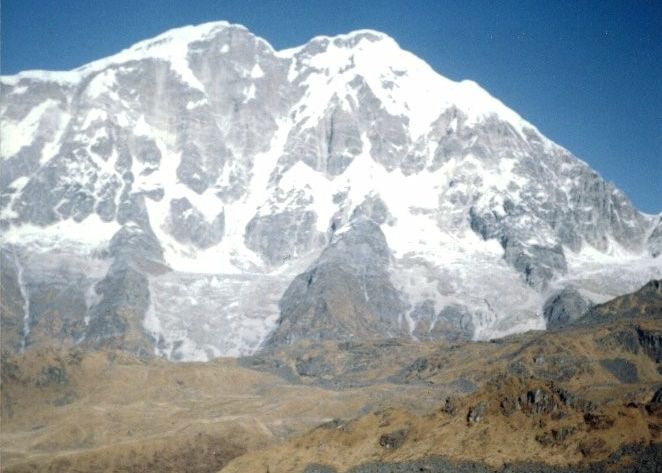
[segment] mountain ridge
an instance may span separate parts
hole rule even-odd
[[[334,37],[317,37],[302,46],[278,52],[244,27],[215,22],[168,31],[111,56],[63,73],[30,72],[2,78],[1,215],[4,260],[11,273],[6,282],[16,303],[2,312],[3,327],[12,326],[13,347],[44,343],[50,338],[95,346],[110,346],[186,360],[251,353],[269,339],[293,340],[290,334],[274,335],[290,319],[323,321],[316,333],[301,326],[300,337],[352,337],[344,322],[351,319],[371,333],[407,334],[415,338],[455,337],[488,338],[545,326],[542,305],[556,292],[570,287],[592,302],[601,302],[660,276],[660,219],[637,211],[622,192],[471,81],[449,81],[382,33],[364,30]],[[314,299],[311,287],[324,294],[328,308],[353,300],[342,315],[324,310]],[[305,274],[326,275],[313,284],[294,286]],[[340,273],[357,281],[339,293]],[[59,313],[66,306],[71,320],[63,326]],[[295,314],[308,299],[307,314]],[[368,242],[382,241],[376,254]],[[332,251],[340,240],[345,252]]]

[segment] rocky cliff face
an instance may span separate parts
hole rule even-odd
[[[376,222],[364,217],[352,221],[344,231],[335,234],[316,262],[292,282],[280,301],[280,311],[283,315],[278,326],[269,339],[270,344],[289,343],[300,338],[329,339],[369,338],[406,335],[402,318],[407,308],[403,295],[391,283],[388,272],[390,253],[384,236]]]
[[[288,343],[298,338],[386,336],[487,338],[543,326],[542,302],[567,287],[597,303],[661,276],[659,218],[638,213],[624,194],[474,83],[449,81],[380,32],[360,31],[332,38],[319,37],[296,49],[277,51],[241,26],[219,22],[169,31],[112,56],[67,72],[30,71],[1,79],[0,220],[3,230],[3,345],[18,350],[50,341],[123,347],[140,352],[154,352],[176,359],[200,359],[253,352],[261,343]]]

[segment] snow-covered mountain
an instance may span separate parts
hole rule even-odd
[[[109,57],[66,72],[29,71],[1,78],[1,102],[2,344],[18,350],[55,342],[88,346],[111,346],[192,361],[251,353],[262,344],[288,343],[298,338],[341,338],[385,336],[489,338],[544,326],[575,307],[621,295],[662,274],[662,227],[659,216],[641,214],[619,190],[473,82],[447,80],[383,33],[365,30],[335,37],[318,37],[297,48],[279,51],[241,26],[218,22],[172,30]]]

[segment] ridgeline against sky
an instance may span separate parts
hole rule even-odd
[[[641,210],[653,213],[662,211],[662,92],[662,2],[620,2],[542,3],[502,2],[498,4],[470,1],[436,2],[369,1],[303,2],[241,0],[234,2],[159,0],[130,1],[126,0],[100,1],[3,0],[1,13],[1,74],[11,74],[28,69],[67,70],[116,52],[136,42],[177,26],[222,19],[243,24],[279,49],[298,45],[319,34],[331,35],[363,28],[382,30],[447,77],[457,80],[473,79],[538,127],[543,133],[588,162],[607,179],[616,182]]]

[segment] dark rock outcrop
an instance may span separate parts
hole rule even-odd
[[[614,423],[613,419],[606,415],[591,413],[586,413],[584,416],[584,422],[590,429],[595,430],[604,430],[608,429],[612,427]]]
[[[635,383],[639,381],[638,371],[636,365],[630,361],[622,358],[614,358],[610,359],[599,360],[602,367],[608,371],[622,383]]]
[[[469,409],[467,416],[467,421],[470,425],[475,424],[481,421],[485,417],[488,405],[487,401],[480,401],[479,403]]]
[[[397,449],[401,447],[407,438],[408,430],[399,430],[393,432],[381,435],[379,439],[379,445],[386,449]]]
[[[575,427],[569,426],[571,427],[561,427],[557,429],[553,429],[548,432],[536,436],[536,440],[541,444],[546,447],[563,445],[569,437],[571,437],[576,431]]]
[[[543,315],[547,323],[547,328],[556,328],[561,327],[581,317],[584,313],[591,305],[591,301],[584,297],[575,288],[565,288],[548,297],[543,306]]]
[[[344,232],[337,234],[315,263],[307,271],[296,278],[282,297],[280,304],[281,315],[277,327],[268,341],[268,345],[288,344],[300,338],[341,340],[350,338],[389,337],[401,333],[400,319],[405,306],[398,292],[391,283],[388,271],[390,253],[383,234],[378,225],[369,219],[362,217],[354,220]]]

